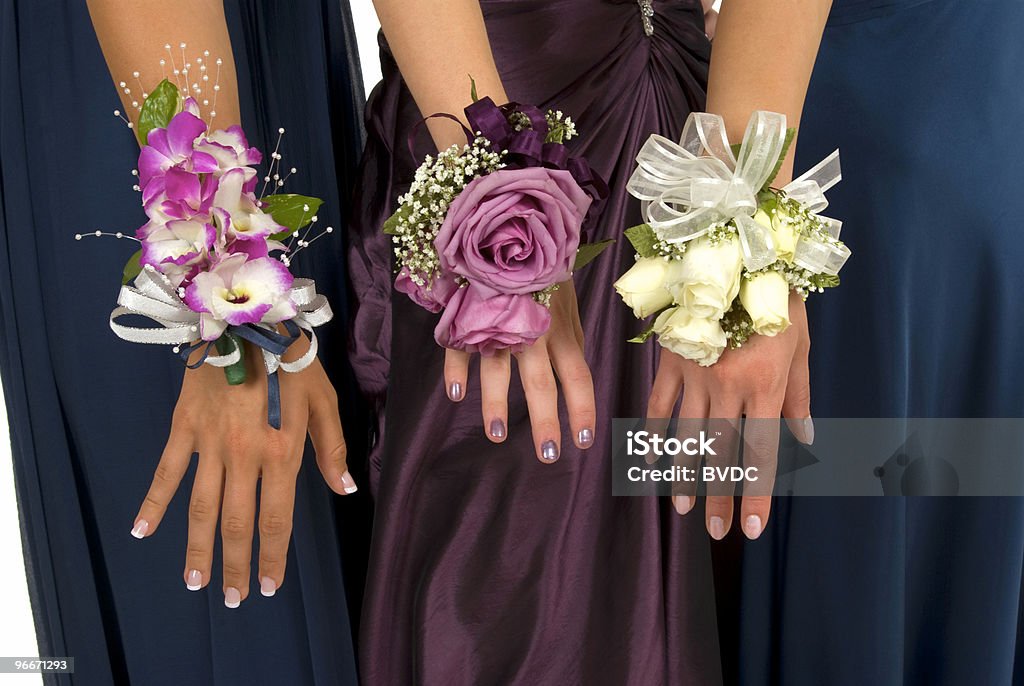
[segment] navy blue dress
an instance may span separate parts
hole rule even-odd
[[[839,288],[814,298],[810,307],[812,415],[819,417],[1024,417],[1024,364],[1020,359],[1024,314],[1019,300],[1024,290],[1024,161],[1024,4],[1016,0],[835,0],[811,83],[797,147],[797,170],[806,169],[838,145],[842,153],[844,181],[829,192],[829,215],[845,220],[843,237],[853,251]],[[741,683],[755,685],[929,684],[942,685],[1022,683],[1018,633],[1024,553],[1024,501],[1013,498],[794,498],[779,498],[765,536],[745,546],[740,631]]]
[[[336,502],[311,461],[301,471],[287,581],[273,599],[253,593],[238,611],[225,609],[220,591],[220,560],[215,560],[215,580],[205,592],[188,592],[182,581],[190,471],[156,535],[140,542],[128,533],[159,457],[182,376],[181,364],[167,348],[124,343],[112,334],[106,322],[118,291],[121,267],[133,248],[128,241],[72,239],[75,232],[133,230],[144,221],[131,174],[138,151],[130,132],[111,115],[120,103],[96,40],[84,2],[2,0],[0,4],[0,298],[0,367],[11,426],[18,501],[41,654],[76,657],[76,674],[52,679],[52,684],[355,684],[354,650],[343,577],[343,545],[360,538],[340,529]],[[266,151],[279,126],[286,127],[286,162],[299,168],[302,189],[327,200],[322,216],[334,226],[343,226],[344,200],[359,147],[362,91],[357,64],[345,47],[352,44],[347,4],[315,1],[283,3],[238,0],[227,4],[242,95],[243,119],[251,140]],[[295,272],[313,276],[335,304],[337,322],[324,333],[321,354],[345,397],[343,231],[307,252]],[[345,429],[359,439],[351,414]]]

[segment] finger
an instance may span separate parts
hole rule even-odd
[[[170,501],[175,493],[188,466],[194,449],[192,433],[174,422],[167,442],[159,462],[155,470],[152,482],[142,505],[134,521],[131,533],[135,538],[141,539],[155,532],[160,523]]]
[[[445,356],[444,376],[446,393],[452,402],[460,402],[465,396],[465,391],[467,384],[470,355],[465,352],[450,349],[446,349]]]
[[[490,356],[481,356],[480,365],[480,376],[482,400],[481,405],[482,416],[486,434],[491,441],[498,443],[505,441],[507,430],[508,394],[511,370],[511,357],[508,349],[503,349]]]
[[[659,364],[655,379],[648,402],[647,417],[652,418],[670,418],[683,386],[683,372],[681,368],[673,359],[671,353],[663,352]]]
[[[680,409],[675,436],[680,440],[695,437],[699,440],[702,431],[706,431],[708,427],[708,416],[710,409],[710,399],[704,386],[696,379],[692,379],[683,389],[683,398]],[[693,453],[679,452],[674,459],[675,466],[681,468],[689,480],[673,482],[673,504],[678,514],[685,515],[692,509],[696,501],[697,486],[699,482],[698,472],[702,458],[698,451]]]
[[[786,419],[787,424],[796,439],[806,445],[812,445],[814,438],[814,427],[810,412],[810,400],[808,354],[808,349],[806,345],[802,345],[797,351],[787,379],[785,397],[782,408],[782,414]]]
[[[297,471],[301,460],[300,456],[292,462],[274,462],[264,467],[261,486],[259,517],[259,577],[261,594],[266,597],[272,597],[283,583],[292,528]]]
[[[582,351],[575,338],[559,337],[557,341],[552,341],[550,348],[551,360],[560,382],[567,409],[575,444],[582,449],[588,449],[593,445],[595,437],[596,407],[592,376]]]
[[[743,431],[743,466],[745,471],[740,521],[743,532],[750,539],[758,538],[767,524],[771,507],[771,497],[775,481],[780,428],[778,419],[782,403],[782,397],[768,395],[755,397],[745,409],[746,418]]]
[[[543,462],[550,463],[558,459],[560,452],[560,426],[557,413],[557,389],[546,347],[542,341],[526,348],[516,356],[519,370],[526,397],[537,457]]]
[[[332,387],[329,391],[319,396],[310,398],[308,431],[315,451],[318,466],[325,481],[334,492],[340,495],[350,494],[359,490],[347,467],[347,449],[338,408],[337,397]]]
[[[738,465],[740,436],[740,415],[742,411],[742,402],[739,397],[728,390],[722,389],[716,397],[710,399],[710,416],[706,429],[706,435],[715,438],[714,453],[705,455],[705,467],[712,469],[713,478],[706,482],[708,496],[705,516],[707,529],[712,538],[719,540],[725,537],[731,526],[733,514],[733,486],[727,479],[727,469]]]
[[[224,476],[222,463],[216,454],[201,450],[192,490],[189,508],[188,540],[186,549],[185,572],[185,582],[188,590],[197,591],[207,585],[212,577],[212,564],[218,518],[220,513]]]
[[[240,470],[233,470],[229,468],[225,475],[225,483],[221,524],[221,530],[223,554],[223,585],[225,605],[230,608],[236,608],[248,595],[251,565],[257,479],[256,471]]]

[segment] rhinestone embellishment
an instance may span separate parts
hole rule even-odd
[[[652,19],[654,15],[654,10],[652,0],[637,0],[640,10],[645,35],[649,37],[653,35],[654,29]]]

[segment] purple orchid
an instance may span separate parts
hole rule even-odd
[[[188,280],[208,257],[216,239],[216,230],[211,224],[193,220],[172,220],[162,225],[149,224],[139,232],[144,232],[140,260],[142,266],[151,265],[167,276],[177,286]]]
[[[259,208],[255,195],[244,190],[251,177],[252,169],[246,168],[228,170],[220,178],[218,187],[213,200],[213,214],[221,231],[221,241],[226,243],[230,239],[245,241],[259,240],[264,241],[273,233],[284,231],[285,227],[281,226]]]
[[[191,309],[200,313],[200,333],[203,340],[216,340],[228,326],[262,323],[272,324],[291,319],[297,314],[297,308],[288,296],[294,278],[280,261],[266,257],[249,260],[245,254],[234,254],[219,260],[209,270],[197,273],[186,290],[184,301]]]
[[[249,146],[247,139],[241,127],[235,124],[227,129],[210,132],[206,137],[196,143],[196,150],[209,155],[217,161],[219,171],[224,172],[237,168],[249,167],[261,163],[262,155],[257,148]]]
[[[157,128],[149,132],[147,143],[141,150],[139,158],[139,175],[141,188],[146,189],[152,179],[158,177],[171,168],[178,167],[185,171],[199,173],[211,173],[219,168],[217,159],[208,153],[195,150],[195,140],[207,131],[207,126],[204,121],[189,111],[183,110],[173,117],[166,128]]]

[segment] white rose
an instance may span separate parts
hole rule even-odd
[[[789,312],[789,284],[783,276],[774,270],[755,274],[751,279],[743,279],[739,295],[741,303],[751,318],[755,332],[762,335],[773,336],[785,330],[790,325]]]
[[[680,280],[670,288],[674,301],[686,309],[695,318],[718,321],[730,307],[738,292],[742,262],[741,249],[738,240],[731,238],[720,240],[713,246],[707,238],[701,238],[690,242],[681,260],[682,268]]]
[[[655,321],[654,330],[658,335],[658,341],[665,348],[687,359],[695,361],[702,366],[709,366],[717,362],[727,344],[727,338],[719,322],[691,316],[683,307],[676,307],[661,314]]]
[[[623,275],[615,282],[614,287],[628,306],[632,308],[636,316],[642,319],[672,304],[672,296],[668,289],[669,285],[678,279],[681,269],[681,260],[668,260],[661,258],[641,258]]]
[[[755,222],[771,230],[772,240],[777,256],[788,263],[792,263],[798,237],[794,224],[789,222],[791,215],[780,208],[776,208],[775,216],[771,216],[763,210],[758,210],[753,217]]]

